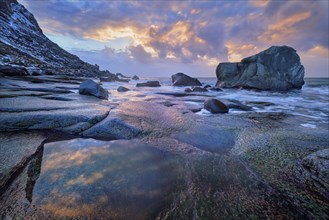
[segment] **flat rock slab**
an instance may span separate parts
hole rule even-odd
[[[236,136],[234,132],[228,129],[223,129],[212,126],[197,125],[183,132],[173,136],[175,138],[180,141],[191,145],[200,149],[213,153],[223,153],[229,151],[234,145]]]
[[[16,133],[9,132],[0,133],[0,189],[2,189],[16,172],[21,168],[23,168],[32,157],[38,150],[41,146],[43,142],[46,138],[45,136],[39,133],[33,132],[22,132]]]

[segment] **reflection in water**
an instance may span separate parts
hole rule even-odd
[[[182,168],[177,158],[154,148],[135,141],[117,141],[107,142],[90,139],[74,139],[74,140],[51,143],[45,145],[41,174],[35,186],[33,193],[33,202],[37,209],[38,217],[52,216],[56,218],[75,217],[90,217],[97,218],[101,217],[117,219],[145,219],[152,218],[171,200],[174,193],[182,183]]]

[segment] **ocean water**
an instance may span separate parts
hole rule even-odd
[[[258,112],[282,112],[303,117],[305,119],[301,126],[311,128],[315,128],[319,125],[326,126],[329,122],[329,78],[306,78],[304,86],[301,90],[294,90],[286,92],[275,92],[250,90],[228,89],[223,89],[223,91],[209,91],[205,93],[196,93],[196,96],[181,97],[177,97],[178,100],[192,104],[203,106],[204,95],[216,98],[220,100],[237,100],[244,104],[252,107],[251,111]],[[119,103],[126,100],[147,100],[151,97],[160,96],[156,93],[184,93],[184,89],[189,87],[175,87],[171,86],[171,78],[143,78],[137,81],[133,80],[128,83],[122,83],[118,82],[114,83],[103,83],[103,86],[110,91],[112,95],[109,99],[115,102]],[[136,88],[136,82],[144,82],[149,80],[156,80],[160,81],[161,87],[152,88],[144,87]],[[199,78],[203,86],[206,85],[214,86],[216,83],[216,77],[211,78]],[[131,89],[131,91],[123,93],[116,92],[117,87],[121,85]],[[245,111],[235,109],[231,109],[229,114],[243,114]],[[203,108],[198,114],[206,116],[212,115]]]

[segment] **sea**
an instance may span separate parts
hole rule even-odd
[[[205,93],[196,93],[195,103],[192,97],[189,97],[188,101],[183,99],[177,99],[183,101],[202,106],[199,95],[204,95],[216,98],[220,100],[236,100],[244,104],[252,107],[251,111],[258,112],[281,112],[298,116],[304,118],[304,122],[300,126],[311,128],[324,127],[329,126],[329,78],[305,78],[305,83],[302,89],[285,92],[260,91],[256,90],[232,89],[227,88],[222,91],[209,91]],[[153,97],[159,93],[166,93],[170,94],[177,93],[184,93],[184,89],[189,87],[175,87],[171,86],[171,78],[142,78],[137,81],[132,80],[128,83],[117,82],[103,83],[103,86],[110,91],[112,95],[109,99],[119,103],[126,100],[146,100],[151,97]],[[136,88],[136,82],[145,82],[150,80],[156,80],[160,82],[161,87],[152,88],[144,87]],[[215,86],[217,79],[214,77],[209,77],[207,78],[198,78],[203,86],[206,85]],[[116,92],[116,90],[120,85],[131,89],[131,91],[123,93]],[[231,108],[229,114],[242,114],[247,112],[245,111]],[[212,114],[204,109],[196,114],[199,114],[205,116],[209,116]]]

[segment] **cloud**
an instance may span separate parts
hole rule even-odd
[[[199,65],[205,68],[214,68],[218,62],[229,61],[236,61],[274,45],[288,45],[293,47],[300,53],[309,52],[315,56],[306,56],[308,60],[321,56],[313,51],[317,47],[328,49],[328,18],[329,1],[321,1],[317,0],[300,2],[295,0],[287,1],[266,0],[232,1],[108,1],[102,0],[94,1],[77,0],[73,1],[53,0],[49,1],[21,0],[36,17],[45,33],[52,36],[52,39],[62,39],[60,43],[65,39],[78,39],[79,48],[66,48],[76,52],[87,59],[91,56],[94,62],[104,63],[104,68],[108,62],[114,62],[111,67],[122,66],[130,61],[133,66],[146,64],[159,65],[165,63],[176,65],[182,63],[188,66]],[[83,51],[83,40],[88,46],[89,55]],[[100,50],[100,45],[106,46],[105,50]]]

